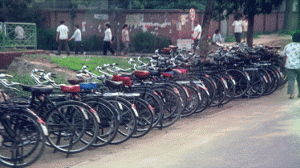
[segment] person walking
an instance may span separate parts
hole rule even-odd
[[[243,23],[241,19],[240,21],[240,17],[237,15],[235,15],[234,18],[235,21],[233,22],[232,27],[233,32],[236,40],[236,43],[240,43],[241,41],[241,37],[243,30]]]
[[[213,45],[217,43],[220,44],[221,44],[223,43],[223,39],[220,33],[220,31],[218,28],[215,32],[215,34],[213,36],[212,43]]]
[[[195,53],[196,49],[196,48],[199,44],[201,36],[202,30],[201,26],[200,25],[197,21],[194,21],[195,25],[196,25],[194,29],[194,33],[192,37],[192,40],[194,40],[194,44],[193,49]]]
[[[65,25],[65,21],[60,21],[61,26],[58,26],[57,30],[56,41],[59,42],[58,51],[59,52],[55,55],[59,55],[61,54],[61,50],[63,44],[64,45],[66,49],[67,53],[67,55],[70,55],[70,52],[68,44],[68,36],[69,30],[67,26]]]
[[[128,25],[126,24],[124,24],[122,32],[122,41],[125,47],[121,53],[122,57],[124,54],[127,58],[127,55],[128,53],[130,40],[129,37]]]
[[[105,33],[104,41],[103,50],[103,55],[107,55],[107,50],[109,50],[112,54],[116,55],[116,52],[111,48],[112,40],[112,35],[111,31],[110,26],[109,24],[105,24],[105,30],[106,28]]]
[[[293,42],[286,45],[282,54],[283,58],[284,56],[285,67],[287,72],[288,84],[287,94],[290,94],[290,97],[288,98],[293,99],[294,97],[294,93],[295,79],[297,80],[298,92],[298,97],[300,97],[300,34],[299,30],[293,33],[292,40]]]
[[[247,35],[248,25],[248,17],[247,15],[243,21],[243,32],[244,30],[243,35],[243,41],[246,42]]]
[[[79,25],[75,25],[75,29],[76,29],[73,35],[69,40],[70,41],[73,39],[75,39],[75,45],[76,43],[75,48],[75,55],[78,55],[79,50],[80,51],[82,55],[83,53],[83,51],[81,45],[82,38],[81,36],[81,32],[79,28]]]

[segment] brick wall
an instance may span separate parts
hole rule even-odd
[[[95,35],[99,38],[103,39],[104,35],[104,23],[111,23],[112,32],[116,40],[121,38],[120,34],[124,23],[129,23],[130,36],[133,36],[135,32],[143,31],[147,31],[157,35],[158,36],[166,36],[171,39],[172,43],[176,44],[177,39],[185,39],[191,37],[192,23],[188,16],[190,10],[135,10],[119,11],[114,14],[113,12],[107,10],[103,10],[100,12],[94,12],[86,10],[75,10],[76,15],[72,23],[72,19],[70,14],[70,10],[66,9],[58,9],[54,10],[46,10],[42,11],[45,21],[41,24],[45,28],[56,28],[59,24],[59,20],[64,20],[71,31],[70,36],[73,34],[74,28],[70,25],[80,25],[81,30],[83,22],[86,22],[85,30],[82,34],[83,39],[91,37]],[[255,23],[254,32],[268,32],[282,29],[283,24],[284,14],[283,12],[275,12],[268,15],[261,15],[255,16]],[[212,36],[214,32],[218,27],[219,23],[216,21],[211,21],[209,33]],[[196,11],[196,20],[198,20],[201,26],[203,17],[203,13],[199,11]],[[137,16],[139,15],[141,19],[136,22],[132,22],[132,20],[126,20],[126,16]],[[228,24],[230,29],[233,21],[233,16],[230,16]],[[94,14],[101,14],[98,19],[94,18]],[[187,16],[186,21],[183,17]],[[108,18],[107,18],[103,15],[108,15]]]

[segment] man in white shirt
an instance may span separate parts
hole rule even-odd
[[[240,43],[241,41],[241,36],[243,32],[243,25],[242,20],[240,20],[239,16],[235,16],[234,20],[235,18],[235,20],[232,25],[232,29],[235,36],[236,42],[236,43]]]
[[[76,45],[75,46],[75,55],[79,54],[78,53],[78,51],[82,51],[81,52],[83,55],[83,51],[81,47],[81,43],[82,39],[81,36],[81,32],[79,28],[79,25],[75,25],[75,28],[76,30],[73,35],[69,40],[70,42],[74,37]]]
[[[112,35],[111,31],[110,26],[109,24],[105,24],[105,34],[103,48],[103,55],[107,55],[107,50],[109,50],[112,54],[116,55],[116,52],[111,48],[112,40]]]
[[[194,32],[192,39],[194,40],[194,44],[193,49],[195,53],[196,49],[196,48],[198,45],[201,37],[202,29],[200,25],[197,21],[194,22],[196,26],[195,25]]]
[[[58,52],[57,55],[60,55],[61,53],[61,49],[63,44],[64,45],[66,49],[67,53],[68,56],[70,53],[69,47],[68,44],[68,34],[69,30],[67,26],[65,25],[65,21],[60,21],[61,26],[58,26],[57,30],[56,41],[59,42]]]

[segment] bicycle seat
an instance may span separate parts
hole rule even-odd
[[[81,83],[80,86],[81,89],[88,89],[86,90],[92,89],[96,89],[97,87],[97,83],[93,83],[95,82],[91,83]]]
[[[78,85],[61,85],[61,91],[65,93],[76,93],[80,92],[80,85],[76,84]]]
[[[273,47],[276,49],[281,49],[281,47],[277,46]]]
[[[165,72],[160,74],[162,75],[162,76],[170,78],[171,77],[174,75],[174,72]]]
[[[165,54],[169,54],[172,49],[170,48],[163,48],[163,53]]]
[[[174,72],[182,74],[186,74],[187,70],[185,69],[173,69]]]
[[[124,88],[124,83],[121,81],[114,81],[106,80],[105,82],[105,86],[110,88],[113,89],[120,89]]]
[[[124,82],[124,85],[131,86],[132,85],[130,77],[125,77],[119,76],[114,74],[112,80],[113,81],[120,81]]]
[[[178,47],[178,46],[169,45],[169,48],[174,50],[175,49],[179,48]]]
[[[69,79],[68,82],[69,84],[74,85],[81,83],[85,81],[84,79]]]
[[[157,76],[161,73],[159,71],[155,70],[151,70],[149,71],[152,76]]]
[[[135,77],[139,79],[140,80],[144,80],[149,78],[150,77],[150,73],[151,72],[147,71],[143,70],[145,71],[135,71],[134,73]]]
[[[33,93],[45,94],[49,94],[53,92],[54,88],[52,86],[48,86],[32,85],[21,85],[21,86],[23,90],[23,91],[27,91]]]
[[[129,72],[120,72],[118,75],[118,76],[123,77],[129,77],[133,76],[134,73],[132,72],[127,73]]]

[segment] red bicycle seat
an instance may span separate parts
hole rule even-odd
[[[144,80],[149,78],[150,77],[150,73],[151,72],[147,71],[143,70],[145,71],[135,71],[134,73],[135,77],[139,79],[140,80]]]
[[[76,93],[80,92],[80,85],[76,84],[78,85],[61,85],[61,91],[67,93]]]
[[[130,77],[122,77],[115,74],[114,73],[112,80],[113,81],[121,81],[125,84],[123,85],[130,86],[132,85]]]
[[[181,74],[185,74],[187,70],[185,69],[174,69],[172,70],[177,71],[181,73]]]

